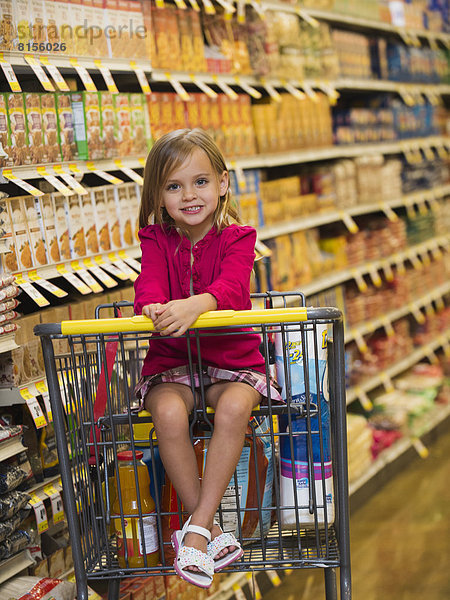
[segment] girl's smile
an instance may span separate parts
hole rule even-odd
[[[176,226],[185,232],[194,244],[205,236],[214,224],[214,215],[218,205],[219,197],[224,195],[228,188],[228,174],[225,170],[219,178],[213,167],[210,160],[205,152],[197,147],[188,158],[176,169],[170,175],[162,193],[162,204],[169,215],[174,221]]]

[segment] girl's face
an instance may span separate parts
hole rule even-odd
[[[218,177],[206,153],[201,148],[196,148],[184,162],[170,174],[162,193],[162,205],[178,227],[186,233],[194,244],[204,237],[214,224],[214,214],[219,202],[219,197],[225,194],[228,188],[228,174],[226,170]]]

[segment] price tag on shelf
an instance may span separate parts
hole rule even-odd
[[[239,583],[232,584],[232,588],[234,595],[235,600],[246,600],[246,597]]]
[[[218,4],[220,4],[225,10],[225,16],[231,15],[236,12],[236,8],[231,3],[226,0],[216,0]]]
[[[360,332],[355,329],[354,329],[350,332],[357,345],[359,351],[363,354],[367,353],[368,352],[368,348],[363,336]]]
[[[215,84],[232,100],[237,100],[239,96],[238,95],[229,85],[220,79],[217,75],[213,74],[212,78]]]
[[[25,400],[28,407],[36,428],[41,429],[47,425],[47,421],[39,403],[36,398],[30,394],[27,388],[23,388],[19,390],[21,395]]]
[[[356,283],[360,292],[363,293],[367,292],[368,288],[368,287],[361,273],[359,273],[354,267],[350,272]]]
[[[282,99],[280,94],[279,93],[272,84],[269,84],[264,77],[261,77],[260,80],[262,85],[268,93],[273,100],[277,102],[281,102]]]
[[[211,0],[202,0],[203,5],[205,9],[205,13],[209,15],[217,14]]]
[[[335,105],[340,96],[340,95],[337,91],[329,82],[325,81],[322,81],[318,82],[318,87],[327,95],[329,102],[331,105]]]
[[[44,404],[47,416],[47,419],[49,423],[53,422],[53,419],[51,406],[50,399],[48,394],[41,394]]]
[[[341,220],[342,220],[349,231],[349,232],[353,234],[359,231],[359,229],[356,223],[352,217],[347,213],[344,211],[339,211],[339,216]]]
[[[53,175],[49,174],[45,166],[37,166],[36,169],[37,173],[52,185],[56,189],[65,196],[70,196],[74,194],[74,191],[69,188],[65,185]]]
[[[245,23],[246,14],[245,16],[245,9],[246,1],[244,0],[237,0],[237,21],[240,25]]]
[[[94,64],[101,73],[105,82],[110,93],[115,94],[120,93],[117,87],[109,69],[102,64],[101,60],[97,59],[94,60]]]
[[[318,21],[314,18],[308,14],[308,12],[299,8],[294,12],[296,12],[298,16],[306,22],[312,27],[314,28],[318,28],[319,26],[319,21]]]
[[[190,4],[194,11],[199,12],[200,12],[200,8],[198,4],[197,0],[189,0]]]
[[[103,292],[103,288],[92,276],[87,270],[81,267],[78,261],[71,261],[71,267],[76,273],[84,282],[94,293],[98,293]]]
[[[94,163],[89,160],[86,164],[86,168],[90,171],[114,185],[118,185],[124,183],[124,180],[110,174],[100,169],[98,169]]]
[[[428,345],[424,347],[424,353],[425,355],[429,360],[431,364],[439,364],[439,360],[434,351],[429,345]]]
[[[34,493],[32,493],[29,502],[31,504],[35,514],[38,531],[40,534],[48,530],[48,522],[47,513],[43,502],[41,498]]]
[[[142,90],[144,94],[151,94],[151,89],[148,80],[143,69],[137,65],[135,61],[130,61],[130,66],[135,73],[140,85]]]
[[[389,262],[386,259],[384,262],[383,260],[381,267],[383,271],[385,278],[388,282],[392,282],[394,279],[394,273],[392,267]]]
[[[78,63],[78,59],[72,56],[69,60],[71,65],[77,72],[86,90],[90,92],[96,92],[97,89],[89,73],[86,68]]]
[[[233,77],[236,82],[247,94],[256,99],[261,99],[262,95],[259,91],[245,82],[238,76],[237,75]]]
[[[394,258],[396,270],[398,274],[398,275],[402,276],[406,274],[406,269],[404,263],[404,258],[398,254],[394,254],[393,258]]]
[[[0,65],[3,71],[12,92],[22,92],[21,88],[11,64],[4,60],[4,52],[0,52]]]
[[[131,179],[137,183],[142,186],[144,181],[142,176],[137,173],[132,169],[127,167],[124,167],[121,160],[119,159],[114,160],[116,166],[126,175]]]
[[[385,202],[380,202],[379,205],[380,208],[391,222],[395,222],[399,220],[397,215],[389,205]]]
[[[385,389],[386,393],[390,393],[394,391],[394,386],[390,377],[386,372],[382,372],[380,376],[381,382],[382,382]]]
[[[278,574],[275,570],[266,570],[265,572],[274,587],[278,587],[280,586],[282,582]]]
[[[66,266],[63,264],[59,264],[56,268],[59,274],[63,276],[77,291],[83,295],[86,295],[92,293],[92,289],[87,285],[73,273],[67,270]]]
[[[24,57],[25,61],[29,64],[45,90],[49,92],[54,92],[55,88],[48,77],[41,65],[38,58],[34,56],[29,54],[25,54]]]
[[[47,385],[45,380],[40,380],[34,384],[37,391],[40,395],[48,394],[49,393]]]
[[[429,453],[428,449],[426,447],[421,440],[417,437],[413,437],[412,439],[411,437],[411,443],[415,450],[416,450],[420,457],[424,459],[428,457]]]
[[[436,150],[440,158],[444,160],[447,160],[448,156],[448,153],[444,145],[442,144],[436,144]]]
[[[437,312],[440,312],[444,310],[445,306],[445,305],[444,301],[442,297],[440,297],[435,300],[436,308]]]
[[[141,272],[141,265],[138,261],[133,258],[128,256],[125,251],[122,250],[118,252],[119,259],[120,259],[124,261],[131,267],[139,273]]]
[[[371,266],[368,271],[370,277],[375,287],[381,287],[382,285],[382,280],[375,266]]]
[[[383,318],[382,323],[383,327],[388,338],[393,337],[395,334],[392,324],[387,318]]]
[[[431,247],[431,252],[434,259],[435,260],[437,261],[441,259],[443,255],[441,250],[439,246],[436,244],[432,249]]]
[[[134,282],[138,276],[136,272],[127,265],[124,261],[117,257],[113,252],[108,255],[109,260],[119,269],[126,275],[128,279],[130,279]]]
[[[282,85],[286,90],[288,92],[298,100],[304,100],[306,97],[305,93],[304,93],[298,89],[291,83],[285,80],[282,80],[281,83]]]
[[[251,596],[253,600],[260,600],[262,599],[262,595],[260,590],[256,579],[255,572],[249,572],[245,574],[246,578],[251,591]]]
[[[411,252],[408,256],[409,259],[412,264],[414,269],[419,270],[423,269],[423,265],[418,256],[415,252]]]
[[[123,281],[129,279],[127,275],[121,271],[118,267],[112,264],[107,261],[103,260],[103,258],[99,256],[94,258],[95,262],[102,267],[102,269],[106,271],[115,277]]]
[[[359,400],[362,406],[365,411],[370,412],[373,410],[373,404],[369,398],[364,390],[359,386],[355,386],[354,391],[355,395]]]
[[[64,510],[63,503],[60,492],[52,485],[45,486],[43,491],[47,495],[51,502],[52,511],[53,519],[53,523],[56,524],[64,520]]]
[[[424,324],[426,319],[425,318],[418,305],[414,303],[410,303],[408,306],[411,312],[416,320],[418,324]]]
[[[191,100],[191,98],[186,90],[178,79],[173,76],[170,72],[166,72],[165,75],[168,81],[181,99],[186,102]]]
[[[165,7],[165,5],[164,0],[156,0],[156,7],[159,9],[164,9]]]
[[[212,99],[217,98],[218,94],[210,87],[199,79],[195,74],[190,74],[190,78],[193,83],[200,89],[210,98]]]
[[[441,341],[442,348],[444,352],[445,357],[448,358],[450,357],[450,344],[449,340],[442,336],[438,339]]]
[[[28,278],[47,291],[52,294],[59,298],[67,296],[67,292],[58,287],[49,281],[44,279],[38,275],[36,270],[28,271]]]
[[[44,195],[44,192],[43,192],[31,185],[27,182],[19,178],[13,173],[11,169],[3,169],[2,173],[1,173],[3,177],[14,183],[26,191],[32,196],[36,197]]]
[[[288,575],[292,574],[293,573],[293,569],[285,568],[287,569],[284,569],[285,574]],[[288,565],[286,566],[290,566],[292,565]]]
[[[48,57],[44,56],[39,57],[40,62],[44,65],[59,89],[61,91],[66,92],[71,91],[67,83],[56,66],[50,63]]]
[[[317,94],[309,83],[305,81],[301,81],[299,85],[304,91],[307,96],[314,102],[318,102],[319,98]]]
[[[117,286],[117,282],[110,277],[107,273],[100,268],[100,266],[94,264],[91,259],[84,259],[83,262],[86,267],[108,288],[112,288]]]
[[[425,250],[420,254],[422,263],[424,266],[425,267],[429,267],[431,263],[431,260],[427,250]]]
[[[422,150],[426,159],[430,161],[434,161],[435,157],[434,153],[431,147],[429,146],[426,146],[422,147]]]
[[[175,0],[175,3],[179,9],[184,10],[188,9],[187,8],[186,4],[185,4],[184,0]]]
[[[62,165],[54,165],[53,170],[57,176],[61,177],[68,185],[69,187],[80,195],[86,195],[89,193],[87,189],[82,186],[71,174],[65,172]]]
[[[30,282],[25,280],[19,273],[15,278],[15,283],[40,307],[42,307],[50,305],[50,303]]]
[[[418,211],[421,216],[426,216],[428,213],[428,208],[425,202],[425,199],[423,198],[420,199],[422,200],[418,202]]]
[[[434,317],[435,315],[435,311],[432,302],[428,303],[430,304],[425,305],[425,311],[426,317],[430,319]]]

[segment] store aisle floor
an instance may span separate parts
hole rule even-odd
[[[427,459],[414,458],[405,468],[351,515],[351,537],[353,600],[442,600],[450,598],[450,433],[446,433],[429,447],[430,453]],[[264,600],[320,600],[325,597],[322,570],[317,570],[294,571],[281,585],[264,596]]]

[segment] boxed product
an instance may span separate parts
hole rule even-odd
[[[65,197],[59,193],[52,194],[53,206],[53,212],[55,216],[55,226],[58,244],[59,248],[60,260],[69,260],[71,257],[69,232],[68,223],[66,212],[66,208]]]
[[[81,210],[80,201],[80,197],[76,194],[75,194],[65,199],[65,206],[68,225],[71,258],[76,259],[86,256],[85,229],[84,231],[85,217]]]
[[[95,40],[91,47],[91,56],[102,57],[108,56],[108,39],[106,35],[104,17],[105,15],[104,4],[103,0],[92,0],[92,20],[88,23],[92,23],[92,27],[95,35]]]
[[[123,93],[113,95],[113,101],[116,118],[116,137],[118,152],[118,156],[123,157],[130,156],[133,152],[133,146],[131,122],[131,116],[129,94]]]
[[[43,130],[45,148],[47,153],[47,158],[48,162],[56,162],[61,159],[61,155],[59,143],[58,121],[56,107],[56,94],[52,93],[43,93],[41,96],[41,110]]]
[[[7,94],[0,94],[0,145],[3,152],[0,152],[0,167],[11,166],[13,163],[13,150],[11,144],[10,131],[8,119],[7,102]]]
[[[75,142],[74,133],[73,113],[71,103],[71,98],[69,93],[58,93],[56,96],[56,103],[58,119],[58,139],[60,146],[62,158],[63,161],[69,161],[77,158],[77,146]]]
[[[74,44],[75,39],[72,30],[74,24],[72,19],[73,19],[71,12],[71,4],[67,3],[64,0],[56,2],[55,11],[56,24],[58,32],[58,38],[61,44],[65,44],[66,49],[64,54],[72,55],[75,53]]]
[[[104,158],[113,158],[118,157],[116,133],[116,115],[114,107],[113,96],[109,91],[99,91],[101,118],[101,137],[104,147]]]
[[[23,198],[31,248],[33,256],[33,261],[35,266],[41,266],[48,263],[44,234],[41,225],[40,211],[39,213],[36,206],[36,199],[32,196],[26,196]]]
[[[0,202],[0,211],[2,214],[2,224],[3,234],[1,239],[2,245],[2,251],[0,255],[2,266],[5,273],[10,273],[18,270],[18,262],[17,253],[11,217],[7,202],[8,201],[4,200]]]
[[[74,124],[75,141],[77,146],[78,154],[80,159],[99,159],[104,157],[104,148],[101,136],[101,128],[100,101],[99,92],[90,92],[85,91],[79,92],[71,93],[71,100]]]
[[[122,248],[121,232],[119,220],[119,214],[116,205],[116,197],[115,186],[107,186],[104,188],[105,192],[105,203],[110,235],[111,247],[112,250]]]
[[[26,123],[24,99],[23,94],[12,93],[5,96],[8,112],[8,116],[10,135],[10,141],[12,149],[13,164],[17,166],[31,163],[30,152],[28,146],[28,132]]]
[[[99,248],[99,252],[105,252],[111,250],[111,243],[109,225],[105,195],[105,187],[92,188],[91,194],[94,210],[97,233]]]
[[[38,212],[40,215],[41,226],[42,228],[47,256],[49,263],[60,262],[60,255],[56,230],[54,208],[51,194],[46,194],[37,198],[38,204]]]
[[[132,139],[132,154],[137,155],[145,156],[150,148],[150,138],[151,140],[150,123],[148,117],[148,113],[146,109],[146,102],[144,94],[129,94],[130,118],[130,123]]]
[[[44,143],[44,138],[42,117],[41,110],[40,94],[34,93],[24,93],[25,103],[25,109],[28,132],[28,138],[27,142],[29,149],[31,163],[45,163],[48,159],[47,149]]]
[[[129,190],[134,187],[132,183],[131,185],[123,185],[115,188],[116,206],[116,211],[119,216],[119,220],[121,235],[122,247],[131,246],[134,241],[133,228],[135,216],[133,213],[134,211],[129,200]]]
[[[8,198],[7,203],[11,225],[12,225],[13,241],[18,262],[17,263],[19,270],[23,269],[27,270],[33,267],[33,255],[31,249],[31,244],[27,224],[27,219],[25,210],[25,206],[23,201],[23,197]]]
[[[87,254],[97,254],[99,251],[99,245],[97,231],[97,227],[94,208],[91,194],[79,196],[82,219],[83,219],[86,250]]]
[[[161,114],[160,93],[153,92],[146,96],[147,106],[151,129],[152,135],[154,140],[156,140],[163,135],[161,118]]]

